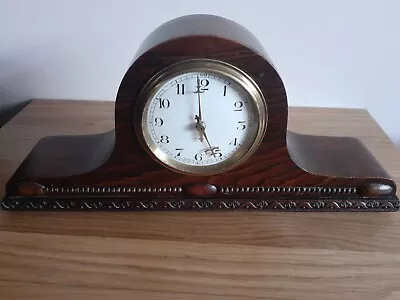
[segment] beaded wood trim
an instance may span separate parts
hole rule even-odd
[[[218,193],[297,193],[335,194],[357,194],[357,187],[266,187],[258,186],[256,187],[222,187],[218,188]],[[44,187],[43,191],[47,193],[180,193],[185,189],[181,187],[61,187],[51,186],[49,187]]]

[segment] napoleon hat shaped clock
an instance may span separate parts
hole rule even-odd
[[[302,135],[287,130],[288,109],[285,88],[281,79],[264,49],[252,33],[236,23],[221,17],[209,15],[190,15],[171,20],[154,30],[142,43],[118,90],[115,106],[115,129],[98,135],[52,136],[40,140],[9,180],[6,187],[6,194],[1,207],[8,210],[267,210],[290,211],[395,211],[399,209],[395,182],[357,138]]]

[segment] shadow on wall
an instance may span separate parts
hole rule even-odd
[[[33,70],[18,70],[18,66],[10,62],[0,62],[0,70],[5,73],[0,73],[0,128],[5,124],[28,104],[33,95],[32,82],[34,82],[35,78],[38,74]]]
[[[25,107],[30,101],[31,100],[21,101],[14,101],[14,103],[10,104],[5,107],[3,107],[4,99],[5,99],[1,89],[0,90],[0,104],[1,102],[0,111],[0,128],[2,127],[9,121]]]

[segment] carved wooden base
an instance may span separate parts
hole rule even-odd
[[[139,160],[126,173],[131,177],[124,177],[114,170],[121,171],[130,166],[123,160],[120,166],[105,167],[81,176],[60,176],[63,174],[76,173],[76,168],[90,168],[84,162],[88,161],[92,164],[98,163],[107,151],[100,151],[101,147],[96,147],[98,143],[107,139],[101,136],[51,137],[41,140],[7,184],[7,192],[1,206],[5,210],[246,210],[289,211],[398,211],[400,206],[394,183],[365,147],[356,139],[351,138],[307,136],[288,132],[291,156],[300,165],[311,172],[331,174],[334,176],[322,176],[306,172],[293,165],[286,165],[284,160],[270,162],[262,156],[251,166],[255,171],[239,172],[237,176],[223,176],[219,179],[180,177],[160,167],[154,170],[142,166],[146,160]],[[293,185],[280,185],[266,186],[267,182],[282,182],[291,181]],[[246,185],[255,179],[262,184],[258,185]],[[114,134],[110,132],[102,135],[112,139]],[[39,178],[46,175],[53,175],[48,178]]]
[[[348,211],[357,212],[390,212],[399,210],[399,199],[395,197],[376,199],[323,199],[238,199],[231,200],[227,199],[178,199],[174,198],[156,199],[134,199],[127,197],[108,197],[101,199],[94,199],[78,197],[8,197],[3,200],[2,204],[2,208],[6,210],[25,210],[32,211],[43,210],[64,211],[68,210],[75,211],[145,211],[171,210],[173,211],[180,210],[198,210],[202,211],[213,210],[271,211],[275,211],[332,212]]]

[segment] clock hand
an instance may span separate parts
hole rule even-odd
[[[204,129],[202,131],[207,143],[210,148],[211,150],[212,148],[212,147],[208,139],[207,135],[205,131],[205,129],[203,126]]]
[[[196,127],[200,134],[201,138],[204,137],[209,147],[209,149],[206,149],[205,152],[211,152],[211,154],[210,155],[215,157],[218,153],[214,151],[219,150],[219,147],[212,147],[207,135],[205,131],[205,127],[204,122],[198,120],[200,119],[196,116],[197,118],[196,117],[197,122]]]
[[[200,136],[200,141],[202,142],[204,138],[205,126],[204,122],[202,121],[201,120],[199,116],[197,115],[195,115],[195,118],[196,122],[195,127],[198,132]]]
[[[220,151],[219,147],[212,147],[209,149],[204,150],[204,151],[207,155],[209,152],[209,155],[214,157],[215,158],[221,157],[223,155],[218,151]]]
[[[212,155],[216,154],[214,152],[215,149],[220,149],[217,147],[212,147],[206,134],[205,129],[206,128],[205,124],[202,120],[201,105],[201,99],[200,95],[201,93],[200,88],[201,88],[199,76],[197,73],[197,91],[194,92],[197,93],[198,103],[198,108],[199,112],[198,115],[195,115],[196,125],[195,125],[200,135],[200,140],[201,142],[205,138],[211,152],[211,156]]]
[[[202,120],[201,106],[200,87],[200,81],[198,73],[197,76],[197,90],[193,93],[197,93],[198,103],[198,115],[195,115],[196,124],[196,128],[198,131],[200,135],[200,141],[203,141],[204,137],[205,125],[203,121]]]
[[[199,121],[202,121],[201,104],[200,89],[201,85],[200,87],[200,81],[198,73],[197,75],[197,91],[194,93],[197,93],[198,101],[198,112],[199,110],[198,117]]]

